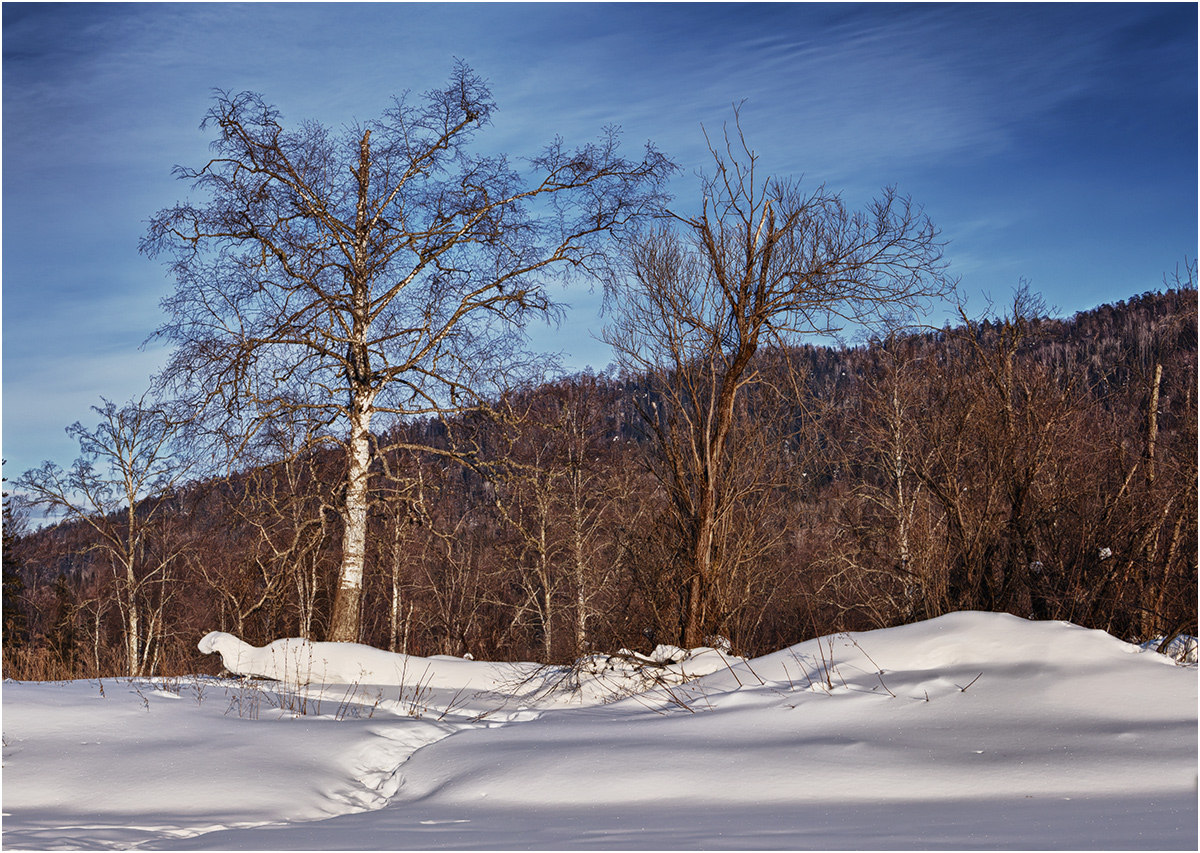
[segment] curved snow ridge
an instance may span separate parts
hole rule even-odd
[[[257,648],[228,633],[215,631],[204,636],[197,645],[201,652],[220,654],[224,668],[237,675],[270,679],[290,688],[301,688],[305,705],[338,712],[319,716],[335,720],[366,717],[373,722],[364,731],[370,736],[343,758],[341,781],[325,788],[327,811],[322,817],[376,810],[386,806],[403,786],[402,767],[417,750],[464,730],[534,720],[542,713],[522,705],[512,708],[517,693],[535,690],[540,667],[536,664],[481,662],[445,656],[423,657],[394,653],[355,643],[316,642],[300,638],[283,638]]]
[[[812,681],[839,684],[837,675],[862,674],[877,682],[878,672],[938,673],[995,672],[1013,665],[1027,670],[1069,668],[1077,672],[1081,666],[1104,667],[1136,655],[1149,664],[1175,665],[1164,655],[1146,654],[1137,646],[1118,639],[1105,632],[1059,621],[1034,621],[1003,613],[963,611],[916,623],[865,632],[847,632],[807,641],[743,664],[734,664],[730,673],[716,673],[707,680],[724,684],[748,683]]]
[[[402,767],[417,750],[465,729],[476,728],[476,724],[464,723],[455,724],[413,719],[402,719],[391,723],[373,727],[368,730],[374,737],[357,750],[350,763],[350,771],[357,785],[343,790],[330,792],[331,799],[349,806],[352,811],[368,811],[385,807],[403,786]]]

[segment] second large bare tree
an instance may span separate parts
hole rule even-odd
[[[739,526],[737,508],[767,484],[748,483],[746,473],[759,464],[753,442],[738,432],[749,390],[764,381],[756,357],[763,346],[786,347],[808,334],[823,333],[912,310],[948,289],[938,231],[915,205],[889,188],[862,212],[849,209],[838,195],[821,187],[804,192],[793,182],[762,175],[739,129],[711,148],[713,169],[704,183],[700,212],[643,234],[633,247],[627,271],[610,292],[616,315],[605,336],[629,370],[649,376],[654,390],[643,413],[655,439],[654,470],[670,498],[684,580],[681,594],[680,641],[687,646],[699,645],[708,631],[720,629],[721,604],[711,594],[731,567],[736,540],[755,533]]]
[[[343,554],[329,635],[334,641],[357,641],[365,559],[373,416],[385,412],[408,416],[444,413],[495,387],[503,373],[521,363],[522,324],[556,310],[545,276],[554,269],[592,270],[604,260],[603,239],[657,206],[671,164],[650,145],[638,159],[620,156],[616,131],[606,131],[597,143],[569,150],[557,140],[528,162],[533,178],[522,177],[505,157],[472,155],[469,145],[495,109],[487,85],[460,63],[445,86],[412,101],[401,97],[380,119],[337,133],[314,121],[285,130],[279,111],[253,93],[219,94],[202,127],[215,129],[214,158],[201,167],[175,170],[206,201],[163,209],[152,219],[142,250],[167,256],[178,287],[165,304],[170,318],[158,334],[177,345],[163,378],[226,436],[246,436],[285,410],[300,409],[325,425],[319,438],[345,447],[347,461],[343,505]]]

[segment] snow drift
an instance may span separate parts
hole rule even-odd
[[[265,678],[292,685],[325,684],[353,684],[398,685],[420,682],[439,687],[491,690],[507,685],[537,669],[535,665],[487,663],[449,657],[422,658],[392,653],[361,644],[316,642],[300,638],[279,639],[263,647],[254,647],[228,633],[214,631],[203,637],[197,646],[202,653],[218,653],[226,670],[237,675]]]
[[[682,684],[694,678],[721,670],[744,660],[713,648],[684,649],[660,644],[648,656],[624,648],[613,655],[596,654],[585,657],[570,667],[544,667],[530,663],[490,663],[446,656],[423,657],[393,653],[360,644],[315,642],[300,638],[279,639],[263,647],[255,647],[228,633],[213,631],[202,638],[197,647],[205,654],[218,653],[226,670],[234,675],[272,680],[291,687],[319,684],[419,685],[423,689],[438,688],[499,693],[531,700],[552,698],[556,701],[605,702],[658,686]]]
[[[348,680],[304,687],[213,679],[4,685],[4,845],[12,848],[130,846],[219,849],[576,848],[1196,848],[1196,670],[1098,632],[1063,623],[1037,623],[997,614],[958,613],[913,626],[820,638],[750,661],[707,650],[684,654],[598,656],[568,670],[439,658],[407,658],[353,646],[294,645],[265,657],[215,634],[202,641],[232,664],[262,677],[295,672],[264,669],[303,647],[302,659],[322,662],[318,677]],[[370,679],[395,675],[422,670],[426,679],[371,685]]]

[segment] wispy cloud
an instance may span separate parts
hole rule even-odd
[[[1023,274],[1078,301],[1151,286],[1186,253],[1196,254],[1196,8],[1188,4],[555,4],[290,4],[79,4],[4,5],[4,416],[6,456],[41,459],[40,437],[83,417],[100,394],[127,397],[153,372],[156,353],[119,352],[157,326],[157,299],[171,286],[160,266],[135,254],[146,217],[190,192],[170,176],[171,165],[203,163],[209,138],[196,129],[215,86],[262,91],[292,121],[313,117],[333,125],[377,115],[392,94],[440,85],[457,55],[490,79],[501,108],[482,145],[519,155],[531,153],[558,133],[571,143],[592,137],[604,124],[622,124],[630,147],[651,138],[685,167],[674,187],[685,210],[696,185],[691,173],[708,162],[700,125],[717,134],[742,99],[744,130],[767,170],[827,183],[857,202],[891,181],[924,203],[951,243],[952,258],[971,286],[1001,294]],[[47,340],[61,355],[46,359]]]

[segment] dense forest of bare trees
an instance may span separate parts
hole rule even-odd
[[[699,629],[705,639],[727,638],[738,653],[758,654],[826,631],[890,626],[959,609],[999,610],[1038,619],[1064,619],[1136,640],[1196,630],[1197,555],[1196,290],[1189,285],[1056,320],[1023,288],[1007,308],[980,322],[966,317],[938,332],[891,336],[854,348],[765,346],[752,356],[759,380],[737,401],[730,430],[747,454],[727,492],[728,529],[753,533],[715,545],[728,570],[707,576]],[[651,418],[668,391],[654,375],[614,369],[511,390],[472,415],[402,420],[371,436],[374,452],[359,641],[410,653],[563,661],[585,652],[678,641],[689,634],[692,544],[677,523]],[[34,531],[6,501],[4,532],[4,669],[10,677],[54,677],[210,670],[194,644],[207,631],[222,628],[257,644],[281,636],[324,637],[332,616],[341,556],[346,454],[306,445],[303,420],[280,420],[260,436],[258,461],[222,478],[158,477],[152,495],[123,510],[113,482],[79,520]],[[161,438],[165,422],[112,406],[101,409],[103,430],[76,430],[81,439],[141,432]],[[82,466],[73,475],[96,481],[99,468]]]
[[[764,174],[736,119],[714,143],[695,212],[671,210],[665,186],[677,167],[651,143],[627,158],[615,127],[574,148],[557,139],[523,160],[473,150],[495,107],[486,82],[459,61],[444,87],[395,101],[378,119],[335,131],[313,120],[292,126],[257,93],[217,93],[201,127],[215,134],[208,163],[175,169],[194,197],[155,213],[140,247],[176,279],[157,337],[175,348],[149,394],[122,406],[104,401],[97,427],[71,426],[81,455],[67,471],[49,462],[16,478],[4,509],[4,673],[26,677],[154,673],[204,668],[194,642],[216,628],[257,644],[281,636],[363,642],[398,651],[560,662],[591,651],[658,643],[726,645],[752,655],[830,630],[881,627],[967,608],[1078,622],[1134,639],[1196,630],[1196,296],[1193,266],[1174,289],[1060,322],[1022,285],[1007,310],[924,334],[912,332],[927,306],[954,293],[940,233],[916,203],[889,187],[858,211],[835,192]],[[604,285],[615,366],[603,373],[549,379],[545,359],[526,350],[525,324],[563,314],[549,285],[559,273]],[[857,349],[814,347],[804,341],[848,328],[877,336]],[[23,512],[57,513],[58,525],[29,532]]]

